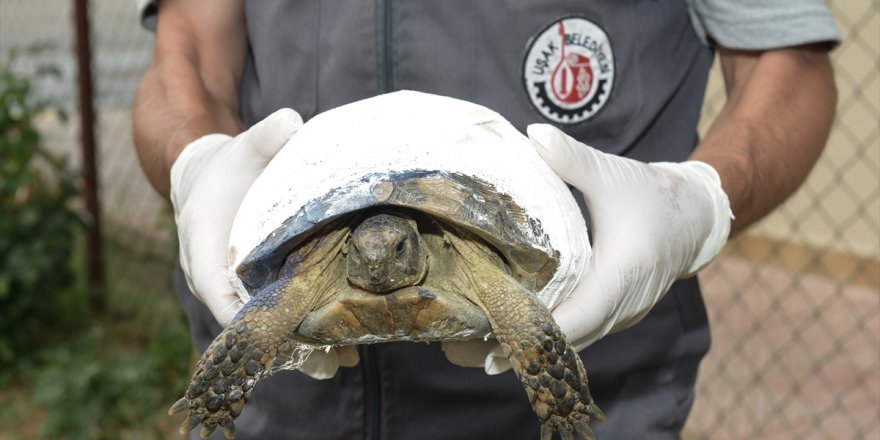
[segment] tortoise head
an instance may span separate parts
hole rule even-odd
[[[349,281],[356,286],[372,292],[381,293],[417,284],[423,279],[427,271],[427,250],[418,230],[415,220],[390,213],[378,213],[365,218],[352,232],[347,253],[347,268]]]

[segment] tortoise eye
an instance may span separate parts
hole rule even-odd
[[[404,241],[400,241],[396,246],[395,250],[398,255],[402,254],[405,248],[405,244]]]

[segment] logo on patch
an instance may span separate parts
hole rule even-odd
[[[588,120],[600,110],[608,100],[614,81],[614,63],[612,50],[606,33],[596,24],[582,17],[569,17],[554,22],[533,38],[527,50],[523,68],[523,81],[531,102],[544,117],[557,123],[574,124]]]

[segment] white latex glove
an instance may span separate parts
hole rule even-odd
[[[690,277],[714,258],[727,241],[732,216],[727,196],[721,187],[718,173],[708,164],[695,161],[680,163],[646,163],[603,153],[577,141],[550,125],[534,123],[527,131],[537,151],[559,176],[584,194],[593,225],[593,255],[581,274],[579,285],[553,310],[554,317],[569,341],[577,350],[581,350],[607,334],[625,329],[641,320],[663,296],[677,279]],[[507,370],[510,365],[498,346],[478,341],[468,345],[448,344],[444,347],[447,357],[454,363],[473,366],[481,359],[487,373],[496,374]]]
[[[243,304],[231,284],[227,273],[228,241],[233,221],[244,195],[269,162],[303,124],[300,115],[291,109],[281,109],[270,115],[246,131],[234,137],[223,134],[210,134],[193,141],[184,148],[171,169],[171,200],[174,208],[180,246],[180,261],[188,284],[192,292],[207,305],[218,322],[226,326]],[[359,360],[353,346],[344,349],[314,350],[300,368],[302,372],[318,379],[333,377],[339,365],[352,366]]]
[[[359,361],[359,356],[355,346],[348,345],[330,348],[325,350],[321,349],[317,349],[309,354],[305,361],[297,368],[299,371],[315,379],[329,379],[334,377],[337,371],[339,366],[352,367],[356,365]]]
[[[171,200],[174,208],[180,246],[180,261],[190,290],[207,305],[218,322],[226,326],[243,304],[231,284],[227,273],[228,241],[233,221],[244,195],[269,162],[303,124],[300,115],[291,109],[281,109],[270,115],[246,131],[234,137],[223,134],[210,134],[193,141],[184,148],[171,169]],[[337,353],[336,349],[313,351],[299,370],[318,379],[332,377],[340,365],[350,366],[357,363],[357,352],[352,348]]]
[[[228,241],[233,219],[246,192],[268,163],[288,140],[302,125],[302,118],[292,109],[283,109],[275,112],[246,131],[234,137],[223,134],[210,134],[193,141],[184,148],[171,168],[170,196],[174,209],[179,239],[180,262],[191,291],[207,305],[219,323],[226,326],[243,304],[230,283],[227,273]]]

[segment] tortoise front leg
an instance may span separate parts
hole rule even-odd
[[[212,343],[201,357],[185,395],[170,408],[169,413],[174,414],[186,411],[188,416],[179,430],[185,434],[201,422],[202,428],[200,434],[204,439],[218,426],[222,427],[227,438],[235,438],[234,421],[249,398],[256,383],[263,377],[271,373],[273,364],[280,358],[289,358],[300,345],[295,339],[296,330],[306,315],[346,286],[343,275],[344,261],[341,250],[349,233],[346,228],[338,228],[326,234],[311,238],[288,256],[276,281],[259,291],[238,313],[228,326]]]
[[[201,423],[200,437],[204,438],[211,434],[217,426],[222,427],[226,437],[232,439],[235,435],[234,419],[239,415],[244,405],[249,399],[256,383],[271,372],[272,365],[279,357],[290,356],[296,347],[296,342],[291,337],[307,312],[311,311],[311,303],[301,294],[294,293],[301,287],[299,281],[284,277],[266,288],[244,306],[229,325],[211,344],[200,359],[185,395],[170,408],[169,415],[187,411],[187,417],[179,430],[184,434]]]
[[[591,417],[605,422],[605,416],[595,404],[589,391],[587,376],[581,360],[556,323],[547,307],[540,302],[535,294],[521,285],[501,268],[487,263],[495,258],[492,250],[474,237],[463,238],[451,232],[446,237],[461,257],[460,264],[450,276],[467,281],[473,292],[463,292],[486,312],[496,337],[525,389],[533,409],[541,422],[541,440],[550,440],[556,430],[564,440],[572,439],[575,432],[588,439],[595,439],[588,425]]]
[[[530,292],[508,276],[499,272],[495,274],[483,274],[484,279],[476,281],[479,288],[477,292],[488,315],[497,339],[525,389],[532,407],[542,424],[541,440],[551,440],[554,431],[558,431],[563,439],[571,439],[576,431],[587,439],[595,438],[588,425],[591,416],[604,422],[605,417],[595,404],[589,390],[586,372],[579,356],[567,341],[547,308]]]

